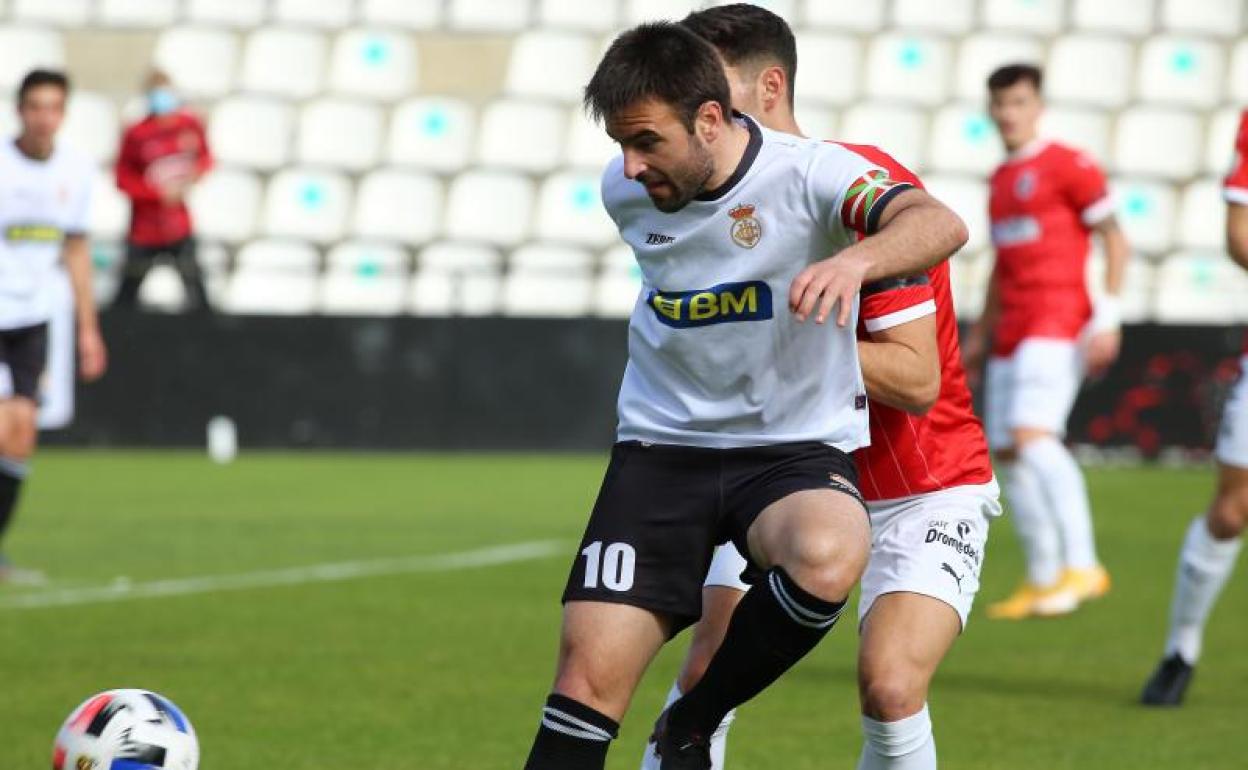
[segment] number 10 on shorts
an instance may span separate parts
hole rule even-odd
[[[634,581],[636,555],[633,547],[626,543],[619,542],[608,544],[604,550],[602,541],[593,541],[580,552],[586,560],[584,588],[598,588],[600,579],[603,587],[613,591],[623,592],[631,589]]]

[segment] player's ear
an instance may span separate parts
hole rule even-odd
[[[700,105],[695,115],[694,124],[694,133],[705,142],[713,142],[718,136],[729,116],[725,115],[722,107],[718,101],[706,101]]]
[[[767,111],[773,109],[783,101],[787,99],[788,84],[786,75],[782,67],[772,66],[761,70],[757,85],[758,91],[761,95],[763,105]]]

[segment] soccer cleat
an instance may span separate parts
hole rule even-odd
[[[1096,565],[1088,568],[1069,568],[1064,571],[1060,584],[1072,591],[1080,602],[1103,597],[1109,592],[1111,585],[1110,575],[1102,565]]]
[[[1152,706],[1180,706],[1194,673],[1194,666],[1186,662],[1177,652],[1162,660],[1147,682],[1140,697],[1142,704]]]
[[[1002,601],[989,605],[987,609],[987,617],[991,619],[1019,620],[1031,617],[1042,617],[1066,614],[1074,611],[1078,605],[1078,597],[1060,582],[1052,586],[1040,587],[1025,581],[1011,596]]]
[[[662,712],[656,722],[649,742],[654,745],[654,752],[659,758],[659,770],[709,770],[713,767],[710,752],[710,739],[699,735],[677,736],[668,730],[667,721],[670,707]]]

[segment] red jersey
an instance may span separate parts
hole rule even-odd
[[[129,241],[144,246],[162,246],[184,239],[192,233],[191,217],[184,202],[167,203],[162,199],[161,190],[167,184],[189,181],[211,168],[212,160],[201,121],[189,112],[181,111],[163,116],[149,116],[126,130],[115,170],[117,186],[131,199],[132,207]]]
[[[917,416],[871,400],[870,404],[871,445],[853,453],[861,488],[867,501],[880,501],[934,492],[952,487],[990,482],[994,476],[983,428],[974,413],[962,363],[947,262],[942,262],[920,277],[886,280],[864,286],[860,303],[859,338],[866,339],[872,334],[935,312],[942,381],[937,402],[925,416]],[[887,171],[891,179],[924,188],[917,176],[889,155],[874,146],[842,144]]]
[[[1000,165],[990,179],[989,210],[992,238],[997,253],[995,277],[1001,312],[995,331],[994,356],[1008,356],[1027,337],[1075,340],[1092,316],[1092,305],[1086,285],[1086,268],[1091,228],[1114,212],[1103,171],[1087,155],[1057,143],[1036,141]]]
[[[1248,110],[1244,110],[1241,116],[1235,144],[1235,154],[1230,172],[1224,180],[1223,189],[1224,198],[1230,204],[1248,206]],[[1248,356],[1248,335],[1244,342],[1243,354]]]

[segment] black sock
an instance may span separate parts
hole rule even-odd
[[[563,695],[551,694],[547,699],[539,729],[524,770],[600,770],[604,769],[609,743],[618,735],[618,725],[615,721],[591,708]]]
[[[845,602],[827,602],[809,594],[798,586],[782,568],[776,567],[748,591],[733,614],[724,639],[700,681],[672,706],[668,718],[668,728],[673,734],[709,737],[730,710],[754,697],[782,675],[817,645],[839,618]]]
[[[17,474],[0,464],[0,538],[1,540],[11,520],[15,509],[21,484],[25,474]]]

